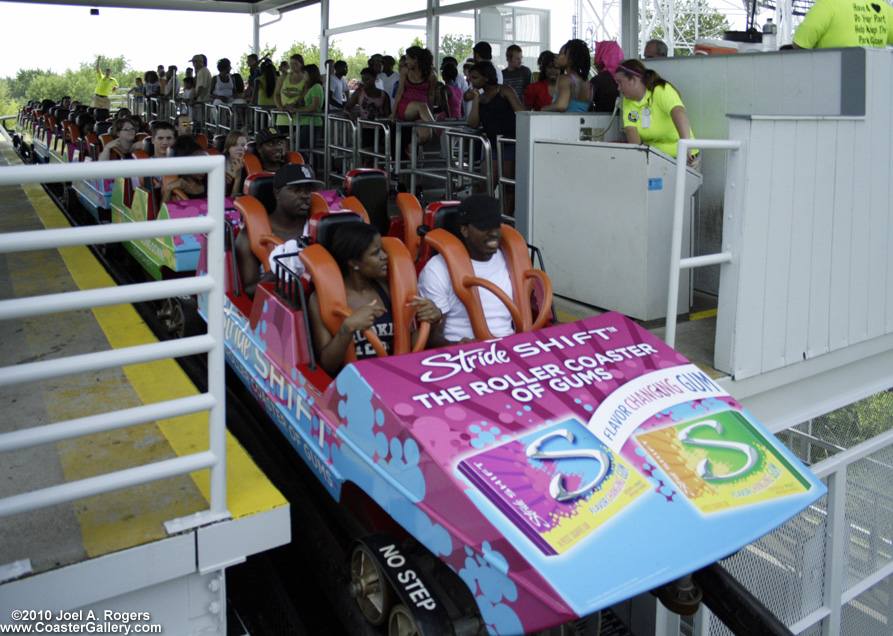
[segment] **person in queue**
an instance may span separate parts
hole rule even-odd
[[[314,64],[309,64],[303,67],[303,104],[294,108],[293,112],[301,115],[299,120],[300,130],[298,143],[300,149],[311,148],[311,138],[314,144],[319,144],[322,140],[322,118],[318,116],[310,116],[309,114],[319,114],[323,109],[325,94],[319,67]]]
[[[217,63],[218,74],[212,77],[210,85],[210,95],[214,105],[229,105],[233,103],[244,103],[244,95],[245,87],[243,79],[239,73],[232,73],[231,61],[227,58],[221,58]]]
[[[225,191],[226,196],[235,196],[240,193],[247,174],[244,162],[244,158],[248,143],[248,134],[243,130],[233,130],[228,133],[224,143],[223,153],[226,162]]]
[[[177,131],[173,125],[164,121],[157,121],[152,126],[152,135],[144,141],[144,148],[151,158],[164,158],[168,156],[168,151],[175,142],[177,135]]]
[[[376,352],[362,332],[372,328],[388,353],[393,351],[394,327],[392,306],[388,288],[388,261],[378,229],[372,225],[357,221],[343,224],[333,238],[330,251],[343,276],[348,306],[354,312],[343,321],[338,331],[333,335],[324,324],[315,292],[309,298],[308,309],[313,344],[320,366],[332,377],[340,370],[347,348],[353,346],[358,360],[376,357]],[[442,314],[432,301],[419,295],[408,305],[416,307],[418,320],[435,323],[441,320]]]
[[[374,120],[382,118],[387,118],[390,114],[390,98],[387,92],[376,87],[374,71],[367,67],[362,70],[360,74],[363,85],[352,93],[344,108],[344,114],[354,121],[363,120]],[[368,151],[373,149],[375,137],[375,130],[371,127],[362,127],[361,132],[361,138],[363,149]],[[363,155],[363,167],[371,167],[374,163],[374,157]],[[359,118],[355,112],[355,109],[359,109]]]
[[[561,73],[556,64],[556,56],[553,51],[546,50],[541,53],[537,61],[539,68],[539,80],[532,83],[524,90],[524,104],[533,111],[540,111],[554,101],[557,94],[558,82]]]
[[[472,51],[473,55],[473,60],[475,64],[483,62],[488,62],[493,64],[492,55],[492,46],[488,43],[490,42],[482,41],[475,44]],[[494,63],[494,69],[496,69],[498,84],[504,84],[502,72]]]
[[[523,100],[524,90],[532,83],[532,74],[530,69],[522,64],[523,58],[523,52],[520,46],[513,44],[506,48],[506,67],[503,73],[503,84],[507,85],[514,90],[519,100]]]
[[[178,67],[175,65],[170,65],[168,68],[165,76],[166,78],[162,94],[162,98],[166,103],[176,99],[180,91],[180,81],[178,77]]]
[[[275,92],[278,81],[278,77],[275,65],[270,59],[264,58],[260,64],[260,76],[256,78],[253,84],[254,88],[254,96],[257,106],[270,109],[276,107],[275,96]]]
[[[288,113],[294,113],[303,102],[305,88],[304,71],[304,60],[302,55],[294,54],[289,59],[288,72],[281,74],[274,93],[276,109]],[[287,132],[291,119],[286,115],[277,115],[275,124]]]
[[[668,55],[668,47],[662,40],[656,39],[651,39],[646,44],[643,51],[643,58],[648,59],[661,57],[666,58]]]
[[[463,118],[463,92],[458,83],[459,74],[456,66],[452,64],[446,64],[441,67],[441,76],[443,80],[441,87],[441,95],[440,100],[443,116],[448,119]]]
[[[394,70],[397,62],[393,56],[386,55],[381,57],[381,61],[382,69],[378,77],[382,84],[380,88],[386,92],[389,96],[393,95],[393,91],[399,82],[400,74]]]
[[[105,145],[98,157],[98,161],[111,160],[112,149],[117,149],[126,158],[130,158],[132,151],[137,149],[136,138],[138,130],[138,125],[132,118],[121,118],[114,121],[112,128],[112,132],[114,139],[107,143]]]
[[[623,60],[616,72],[619,92],[623,95],[623,125],[629,143],[651,145],[675,159],[677,152],[677,143],[680,138],[685,139],[694,138],[686,111],[679,92],[656,72],[646,68],[641,61],[634,59]],[[687,164],[696,170],[700,169],[700,158],[698,150],[688,149]]]
[[[794,34],[793,45],[795,49],[809,49],[855,47],[862,46],[884,48],[888,45],[893,45],[893,8],[888,3],[874,0],[816,0],[809,10]]]
[[[165,184],[162,190],[162,202],[166,203],[173,200],[173,189],[181,189],[189,199],[202,199],[207,198],[207,175],[203,173],[180,175],[175,179]],[[182,157],[205,156],[206,152],[192,136],[182,135],[177,137],[169,152],[169,157]]]
[[[499,135],[511,139],[516,139],[516,112],[526,110],[519,100],[513,89],[506,85],[497,83],[495,68],[491,63],[481,62],[472,67],[470,75],[473,84],[464,97],[472,103],[468,115],[468,125],[473,128],[482,127],[491,145],[493,156],[492,174],[498,174],[497,153],[497,139]],[[515,144],[505,144],[503,154],[503,175],[511,180],[515,178]],[[514,211],[514,187],[503,183],[506,213],[511,216]]]
[[[308,222],[312,192],[324,183],[315,178],[311,167],[301,164],[285,164],[276,171],[274,182],[275,209],[269,216],[270,224],[273,235],[284,240],[282,253],[292,253],[298,251],[298,241],[309,233]],[[242,288],[249,298],[253,298],[258,284],[262,282],[275,282],[276,274],[272,271],[265,271],[264,266],[252,252],[247,230],[239,233],[235,243],[235,249]]]
[[[497,200],[489,195],[475,194],[462,201],[458,208],[461,237],[471,259],[475,277],[488,280],[512,297],[512,286],[508,268],[504,255],[500,249],[502,234],[502,218]],[[419,292],[421,296],[431,299],[443,315],[443,319],[428,338],[428,347],[435,347],[474,341],[475,337],[467,309],[453,290],[447,265],[442,255],[438,254],[431,258],[419,275]],[[496,337],[504,337],[514,333],[511,315],[507,307],[492,293],[481,287],[479,291],[482,306],[489,330]]]
[[[146,90],[142,77],[136,77],[134,81],[136,85],[127,91],[127,96],[132,96],[130,101],[134,107],[134,109],[138,114],[143,112]],[[119,112],[124,109],[119,109]]]
[[[593,103],[593,111],[613,113],[619,94],[615,72],[623,59],[623,54],[619,44],[615,41],[601,41],[596,44],[594,63],[597,73],[596,77],[592,81],[594,94]]]
[[[562,46],[556,59],[556,65],[565,73],[558,81],[558,89],[552,104],[543,108],[542,111],[561,112],[588,112],[592,101],[592,86],[588,80],[591,65],[589,48],[582,40],[572,39]]]
[[[186,115],[191,122],[195,110],[191,104],[193,103],[195,92],[195,81],[194,77],[185,76],[182,82],[183,91],[178,101],[186,106],[181,106],[181,109],[185,108],[187,112]]]
[[[195,69],[195,86],[194,93],[190,102],[193,118],[200,132],[204,132],[202,128],[205,116],[204,105],[212,100],[210,89],[212,77],[210,71],[207,67],[207,57],[203,54],[197,54],[191,60],[192,64]]]
[[[326,64],[328,70],[330,91],[329,92],[330,102],[334,108],[342,109],[350,93],[348,83],[346,76],[348,72],[348,66],[346,62],[342,60],[334,61],[329,60]]]
[[[110,109],[111,107],[109,96],[118,89],[118,81],[111,76],[111,68],[105,68],[103,73],[100,70],[100,65],[103,57],[98,56],[95,65],[96,80],[97,80],[94,94],[90,106],[95,107]]]
[[[464,72],[459,72],[456,81],[457,84],[463,94],[467,91],[470,86],[466,80]],[[444,67],[448,65],[452,65],[456,67],[458,72],[460,66],[458,61],[455,57],[449,56],[444,56],[441,61],[441,74]]]
[[[383,74],[383,57],[380,53],[375,53],[368,58],[368,67],[373,70],[376,76],[376,87],[383,90],[385,89]],[[396,82],[399,81],[399,73],[397,78],[391,82],[391,86],[396,86]]]
[[[285,144],[284,142],[288,135],[277,127],[272,126],[260,130],[255,137],[255,153],[260,161],[264,172],[277,172],[281,166],[285,165]]]
[[[246,56],[246,63],[249,69],[246,87],[245,96],[246,101],[252,105],[257,105],[257,96],[255,88],[256,82],[261,76],[260,60],[257,54],[251,53]]]
[[[402,70],[394,102],[395,106],[391,113],[390,118],[406,121],[417,121],[434,122],[434,117],[431,109],[434,102],[434,93],[437,83],[437,79],[433,69],[433,56],[429,50],[416,46],[411,46],[406,51],[406,66]],[[423,145],[429,141],[433,131],[429,128],[419,128],[417,135],[418,144]]]
[[[157,72],[158,71],[150,70],[144,74],[144,86],[146,98],[157,99],[161,96],[161,81]]]

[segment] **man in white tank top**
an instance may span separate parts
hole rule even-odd
[[[476,277],[489,280],[512,298],[512,286],[505,257],[499,248],[502,236],[502,218],[497,200],[487,195],[473,195],[463,200],[459,207],[459,223],[463,242],[469,254]],[[439,346],[474,341],[475,337],[467,310],[454,292],[445,260],[439,253],[427,263],[419,277],[419,293],[424,297],[431,299],[444,315],[442,322],[434,331],[429,339],[429,346]],[[497,337],[504,337],[514,333],[511,315],[507,307],[492,293],[479,286],[481,302],[490,332]]]

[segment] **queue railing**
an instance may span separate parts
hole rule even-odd
[[[362,120],[358,136],[358,160],[362,165],[367,157],[372,158],[372,167],[385,170],[390,174],[393,170],[393,157],[391,140],[392,130],[390,118],[379,120]],[[362,134],[362,129],[371,129],[373,133],[373,143],[369,150],[365,149],[363,145]]]
[[[448,176],[445,197],[449,199],[455,198],[453,193],[477,182],[482,182],[485,186],[487,194],[494,196],[494,177],[492,169],[492,148],[488,138],[480,134],[466,130],[450,130],[445,133],[450,146],[455,148],[450,154],[450,161],[446,171]],[[481,149],[477,151],[478,144]]]
[[[325,161],[327,178],[344,178],[353,169],[359,166],[359,148],[361,144],[359,139],[357,123],[345,115],[341,113],[332,112],[327,115],[328,142],[325,146],[326,152]]]
[[[497,138],[497,176],[498,174],[497,184],[499,187],[499,197],[501,213],[506,216],[508,211],[505,209],[507,198],[505,194],[506,185],[514,188],[517,180],[505,176],[504,171],[504,162],[505,148],[508,144],[514,149],[516,140],[499,135]]]
[[[254,106],[251,109],[252,129],[255,136],[259,130],[272,126],[272,115],[273,109],[270,107],[258,106]]]
[[[432,179],[444,184],[447,192],[449,179],[448,169],[451,159],[449,149],[445,154],[442,146],[436,153],[438,161],[433,161],[429,155],[419,156],[418,133],[420,128],[426,128],[438,131],[442,136],[457,128],[468,129],[464,121],[447,122],[397,121],[395,151],[397,155],[394,159],[394,173],[398,175],[408,175],[410,180],[409,191],[416,193],[419,179],[424,178]],[[403,145],[402,141],[408,127],[411,137],[409,148],[409,156],[404,158],[401,149]],[[424,160],[425,166],[420,165],[420,160]],[[451,144],[447,143],[447,149]]]

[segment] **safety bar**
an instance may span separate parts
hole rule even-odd
[[[492,196],[494,192],[494,183],[492,171],[492,148],[488,138],[476,133],[452,130],[448,130],[445,134],[451,147],[454,139],[457,143],[457,151],[455,156],[451,155],[451,159],[447,167],[448,177],[445,198],[449,200],[453,198],[453,176],[458,177],[458,186],[462,185],[465,179],[472,181],[484,181],[486,185],[486,193]],[[481,165],[479,171],[475,171],[474,166],[475,155],[472,151],[476,143],[481,143]]]
[[[670,254],[669,275],[669,285],[666,320],[665,341],[670,347],[674,347],[676,332],[676,314],[678,306],[679,274],[681,270],[717,264],[731,263],[732,258],[731,252],[723,252],[686,258],[681,258],[685,191],[685,178],[687,167],[687,154],[689,149],[714,149],[739,151],[742,143],[736,140],[679,139],[677,145],[674,209]]]
[[[0,234],[0,253],[105,243],[154,237],[207,233],[208,273],[203,276],[0,301],[0,320],[197,293],[208,293],[208,322],[206,335],[16,365],[0,369],[0,387],[67,375],[207,352],[207,392],[194,397],[172,400],[0,434],[0,453],[208,410],[209,414],[209,450],[0,499],[0,518],[203,469],[210,469],[210,509],[195,516],[187,525],[211,523],[229,517],[226,498],[226,466],[224,326],[223,322],[224,202],[225,163],[222,156],[197,157],[157,159],[150,162],[126,161],[11,166],[0,170],[0,185],[40,183],[123,177],[127,178],[164,174],[208,173],[208,216],[193,218]]]

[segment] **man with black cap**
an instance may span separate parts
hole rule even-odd
[[[276,199],[276,208],[269,216],[270,223],[273,235],[283,240],[284,244],[277,247],[272,255],[283,254],[291,254],[301,251],[297,240],[309,233],[308,222],[311,198],[311,193],[323,183],[315,178],[311,167],[301,164],[285,164],[275,172],[274,187],[274,195]],[[242,288],[249,297],[253,298],[257,285],[261,282],[275,282],[275,273],[271,271],[265,272],[263,265],[253,253],[247,231],[242,231],[236,239],[235,247]],[[299,273],[302,267],[298,258],[294,257],[288,262],[289,267]]]
[[[500,247],[502,235],[502,218],[497,199],[487,195],[472,195],[461,202],[458,209],[461,237],[470,257],[476,277],[488,280],[512,297],[512,286],[507,264]],[[419,277],[419,294],[432,300],[444,315],[442,322],[429,339],[429,347],[474,341],[475,337],[467,310],[454,292],[445,260],[439,253],[427,263]],[[497,337],[512,335],[514,331],[511,315],[508,309],[493,293],[479,287],[481,302],[490,332]]]
[[[265,172],[276,172],[284,163],[285,151],[284,140],[288,137],[287,133],[280,131],[275,125],[261,129],[257,134],[255,140],[255,147],[257,155]]]

